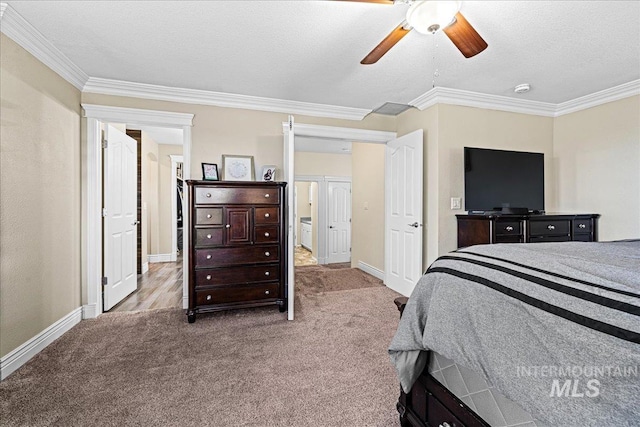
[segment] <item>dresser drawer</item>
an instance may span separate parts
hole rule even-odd
[[[195,225],[223,225],[223,208],[195,208],[196,216]]]
[[[214,246],[218,246],[223,244],[223,228],[200,228],[195,230],[195,246],[198,247]]]
[[[249,246],[225,248],[205,249],[195,249],[195,262],[196,268],[217,267],[258,263],[270,263],[279,261],[279,248],[276,244],[269,246]]]
[[[278,207],[274,207],[272,208],[255,208],[255,224],[278,224],[280,219],[280,212]]]
[[[246,188],[240,189],[228,187],[195,187],[195,203],[200,204],[279,204],[280,200],[279,188]]]
[[[569,236],[570,232],[571,220],[548,220],[546,221],[530,221],[530,229],[529,234],[531,237],[538,236],[554,236],[563,235]]]
[[[591,233],[592,229],[593,229],[592,225],[592,221],[589,219],[577,219],[573,221],[573,233]]]
[[[495,221],[495,235],[509,236],[514,235],[516,236],[522,234],[522,226],[520,221]]]
[[[279,242],[279,225],[270,225],[266,226],[255,226],[255,232],[254,243],[275,243]]]
[[[446,425],[452,427],[464,427],[465,424],[460,421],[454,414],[431,393],[427,393],[427,417],[428,425],[433,426],[442,426]]]
[[[196,289],[209,286],[243,284],[272,281],[280,279],[280,269],[278,264],[270,265],[248,266],[234,267],[228,267],[212,269],[196,270],[195,275],[195,285]]]
[[[196,305],[200,306],[204,305],[230,303],[246,302],[251,301],[278,298],[278,283],[265,283],[257,285],[246,285],[214,288],[205,290],[196,290]]]

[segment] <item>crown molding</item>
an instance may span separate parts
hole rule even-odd
[[[577,98],[573,100],[557,104],[556,116],[560,116],[600,105],[636,95],[640,95],[640,79],[639,79],[591,94]]]
[[[640,95],[640,80],[636,80],[558,104],[512,98],[503,96],[492,95],[469,91],[440,87],[434,88],[408,103],[418,109],[423,110],[437,104],[449,104],[535,115],[550,117],[557,117],[636,95]]]
[[[85,73],[66,56],[50,42],[34,27],[28,22],[7,3],[0,3],[0,31],[20,45],[28,52],[78,89],[81,91],[90,76]]]
[[[84,110],[84,117],[89,118],[94,118],[99,120],[123,123],[129,123],[141,125],[146,125],[157,126],[162,122],[162,126],[171,127],[176,127],[193,126],[193,120],[194,114],[140,109],[89,104],[83,103],[81,105]]]
[[[519,113],[551,117],[555,116],[556,104],[536,101],[518,99],[502,96],[492,95],[469,91],[442,87],[437,87],[430,90],[424,94],[409,102],[409,104],[421,110],[423,110],[437,104],[449,104]]]
[[[84,87],[83,92],[93,93],[177,102],[191,104],[210,105],[222,107],[256,110],[273,112],[353,120],[361,120],[372,110],[355,108],[277,99],[193,89],[180,88],[115,80],[90,77]]]

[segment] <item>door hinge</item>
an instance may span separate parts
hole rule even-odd
[[[102,210],[102,217],[107,217],[107,210],[108,209],[104,208]]]
[[[106,286],[107,285],[108,281],[107,277],[102,277],[102,286]]]
[[[102,141],[102,148],[104,149],[108,148],[108,142],[106,138],[105,137]]]

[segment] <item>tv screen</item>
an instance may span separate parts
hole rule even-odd
[[[525,208],[529,211],[544,211],[544,154],[465,147],[464,152],[465,176],[465,211],[499,211],[508,212],[512,209],[516,210]]]

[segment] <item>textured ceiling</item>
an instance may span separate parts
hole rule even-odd
[[[474,58],[465,59],[443,34],[423,35],[413,31],[376,64],[365,66],[358,62],[402,20],[408,6],[330,1],[8,1],[10,5],[89,76],[159,85],[359,108],[373,109],[386,102],[407,103],[431,89],[434,69],[438,69],[437,86],[553,103],[563,102],[640,78],[640,1],[463,1],[461,11],[489,44],[488,49]],[[527,82],[533,89],[525,95],[514,95],[513,86]]]

